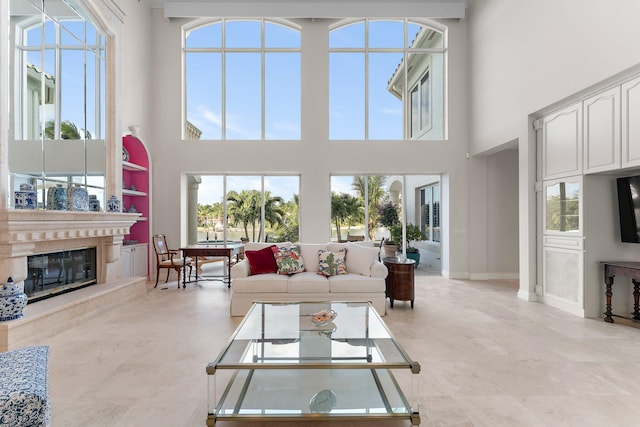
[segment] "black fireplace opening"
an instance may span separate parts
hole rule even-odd
[[[96,247],[88,247],[34,255],[27,257],[28,267],[28,273],[24,283],[24,291],[27,295],[29,303],[38,301],[88,286],[92,285],[97,283],[96,261]]]

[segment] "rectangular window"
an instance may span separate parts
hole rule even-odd
[[[440,230],[440,190],[439,183],[435,183],[424,187],[420,190],[420,209],[421,219],[420,228],[427,241],[440,242],[441,231]]]
[[[267,241],[272,242],[299,241],[299,193],[300,177],[296,175],[283,176],[277,175],[209,175],[192,177],[198,183],[197,224],[192,225],[197,228],[197,241],[230,240]]]
[[[431,112],[430,108],[431,100],[430,80],[429,75],[429,68],[425,73],[411,90],[411,100],[410,104],[411,114],[411,137],[413,138],[420,137],[431,129]]]

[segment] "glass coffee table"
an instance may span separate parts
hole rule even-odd
[[[255,302],[216,360],[207,366],[208,382],[208,411],[207,426],[213,426],[217,421],[294,420],[340,420],[407,419],[414,425],[420,425],[417,383],[417,375],[420,371],[419,363],[412,360],[396,341],[371,304],[367,302],[293,302],[289,303]],[[321,322],[312,314],[320,312],[329,313]],[[410,388],[414,395],[409,401],[402,389]]]

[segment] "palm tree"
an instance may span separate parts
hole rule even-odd
[[[60,139],[64,139],[75,140],[82,139],[81,132],[74,123],[67,120],[60,122]],[[53,119],[46,122],[45,129],[45,137],[49,139],[55,139],[55,122]],[[84,132],[85,136],[85,139],[91,139],[91,133],[85,130]]]
[[[358,198],[345,193],[338,193],[332,192],[331,212],[331,216],[336,228],[336,236],[338,240],[342,240],[341,235],[341,225],[347,223],[349,227],[356,221],[362,218],[361,217],[362,200],[358,199]]]
[[[378,224],[379,208],[386,196],[386,192],[384,188],[387,178],[387,176],[377,175],[370,175],[368,176],[354,176],[352,186],[358,193],[360,197],[364,200],[365,190],[365,181],[368,185],[368,232],[371,240],[375,240],[375,228]]]
[[[260,193],[256,190],[242,190],[241,192],[231,191],[227,193],[228,209],[227,213],[228,213],[230,225],[236,226],[241,223],[244,231],[245,238],[249,239],[248,228],[249,224],[254,224],[257,219],[260,218],[260,209],[259,198],[257,198],[255,192],[259,196]],[[255,225],[254,226],[253,235],[255,241]],[[257,211],[257,218],[256,215],[256,209]]]
[[[252,235],[253,241],[256,241],[256,230],[262,230],[262,193],[257,190],[242,190],[241,192],[231,191],[227,194],[228,208],[228,214],[232,225],[242,224],[244,230],[245,238],[249,239],[248,228],[250,224],[252,227]],[[271,227],[283,225],[286,212],[283,207],[284,200],[280,196],[272,196],[267,190],[264,194],[264,206],[265,220]]]
[[[284,225],[284,220],[287,213],[284,207],[284,199],[279,196],[271,196],[270,191],[265,191],[264,196],[264,202],[265,222],[268,222],[272,228]],[[259,216],[258,224],[260,227],[261,216]],[[265,234],[265,241],[266,239],[266,232]]]

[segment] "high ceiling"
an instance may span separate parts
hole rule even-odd
[[[165,17],[232,16],[245,16],[314,17],[400,17],[404,16],[442,18],[464,18],[465,10],[472,0],[198,0],[148,0],[153,8],[164,8]]]

